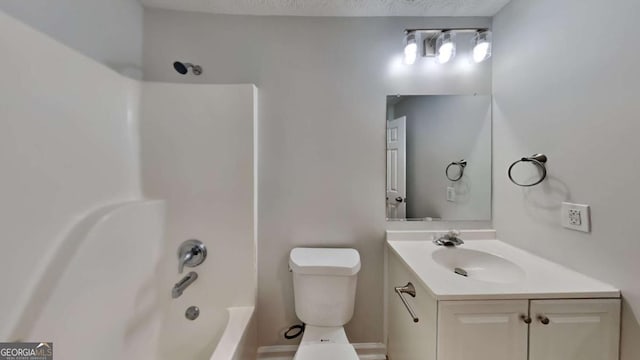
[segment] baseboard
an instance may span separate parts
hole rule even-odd
[[[298,347],[297,345],[279,345],[275,346],[265,346],[258,348],[257,356],[257,360],[292,360]],[[360,359],[361,360],[386,360],[386,346],[381,343],[354,343],[353,345]]]

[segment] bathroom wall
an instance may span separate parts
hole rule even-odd
[[[12,16],[49,35],[61,42],[98,61],[130,77],[141,78],[142,54],[142,35],[143,9],[138,0],[57,0],[53,1],[41,0],[0,0],[0,9]]]
[[[140,197],[138,166],[137,115],[140,89],[138,84],[83,56],[0,12],[0,47],[7,56],[0,57],[0,161],[2,165],[2,185],[0,189],[0,279],[3,289],[0,299],[0,339],[7,341],[11,327],[15,325],[21,309],[28,301],[30,293],[43,275],[55,254],[56,248],[63,244],[70,230],[91,212],[108,205]]]
[[[394,106],[394,117],[407,116],[407,218],[432,217],[446,219],[471,220],[491,220],[491,96],[464,96],[460,97],[442,96],[431,97],[406,97]],[[456,182],[449,181],[445,175],[445,170],[450,162],[466,159],[468,164],[461,179]],[[456,190],[456,202],[447,201],[446,191],[449,186]],[[451,170],[453,175],[457,170]]]
[[[634,41],[628,41],[637,26],[640,2],[633,0],[598,1],[594,0],[512,0],[494,19],[494,191],[494,222],[500,238],[619,287],[624,297],[622,341],[622,360],[640,359],[640,281],[640,246],[637,223],[638,211],[634,206],[640,202],[640,169],[637,164],[640,103],[637,99],[640,89],[640,49]],[[505,174],[511,161],[540,151],[548,155],[549,178],[542,185],[529,189],[519,188],[509,182]],[[591,205],[593,231],[589,234],[563,229],[560,223],[560,203],[565,200]]]
[[[489,94],[491,87],[490,61],[475,67],[462,60],[442,67],[428,61],[419,62],[412,68],[402,65],[403,30],[408,27],[489,26],[488,18],[347,18],[262,17],[202,14],[149,9],[145,13],[144,46],[145,79],[155,81],[207,83],[255,83],[260,91],[259,106],[259,164],[258,291],[259,339],[260,345],[295,344],[282,338],[281,331],[297,321],[294,310],[291,277],[287,267],[288,253],[295,246],[333,246],[354,247],[360,251],[362,263],[354,318],[346,328],[352,342],[383,342],[383,249],[385,222],[385,107],[387,94],[472,93]],[[204,66],[204,74],[199,77],[178,75],[171,66],[174,60],[190,61]],[[431,223],[414,225],[447,228],[450,224]]]

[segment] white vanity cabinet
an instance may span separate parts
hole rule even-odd
[[[438,324],[437,359],[442,360],[600,360],[618,360],[620,299],[574,299],[569,300],[499,300],[477,301],[439,301],[438,306]]]
[[[573,300],[531,300],[530,305],[530,312],[532,320],[529,331],[529,360],[615,360],[619,359],[620,319],[621,299],[575,299]]]
[[[389,360],[436,360],[436,348],[437,330],[434,325],[437,321],[437,302],[416,279],[415,275],[410,272],[408,268],[402,265],[397,256],[389,256],[388,261],[388,276],[389,286],[387,310],[388,332],[388,338],[387,347]],[[404,286],[411,281],[416,291],[416,298],[405,295],[405,297],[415,311],[419,321],[414,322],[401,300],[395,292],[393,287]]]
[[[438,314],[437,359],[460,360],[527,360],[527,339],[528,325],[522,320],[522,316],[528,313],[529,304],[527,300],[492,300],[488,301],[439,301],[438,306]]]
[[[620,312],[621,302],[619,298],[569,299],[564,300],[546,299],[497,299],[494,294],[487,295],[491,299],[455,300],[439,300],[418,277],[414,271],[403,262],[399,256],[390,251],[387,258],[388,284],[387,314],[388,332],[388,359],[393,360],[619,360]],[[394,292],[394,287],[403,286],[410,281],[416,289],[416,298],[404,294],[405,298],[414,311],[420,322],[415,323],[398,295]]]

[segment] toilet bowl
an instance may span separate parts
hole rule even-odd
[[[342,326],[336,327],[326,327],[306,326],[303,337],[295,356],[293,360],[358,360],[357,354],[354,348],[349,342],[344,329]]]
[[[360,269],[360,260],[358,252],[354,249],[314,248],[294,248],[290,254],[289,265],[293,274],[295,308],[296,314],[306,325],[302,340],[293,360],[359,360],[354,347],[350,344],[343,326],[352,318],[354,309],[357,274]]]

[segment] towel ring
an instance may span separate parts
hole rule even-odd
[[[463,159],[461,160],[456,162],[452,162],[446,167],[445,174],[448,180],[453,181],[453,182],[458,181],[463,177],[465,167],[467,166],[467,161]],[[452,166],[457,166],[460,168],[460,172],[458,177],[457,178],[453,178],[449,176],[448,172],[449,170]]]
[[[524,187],[531,187],[539,184],[547,177],[546,163],[548,159],[546,155],[542,154],[535,154],[529,157],[524,157],[516,161],[509,167],[508,172],[508,176],[511,182],[519,186]],[[529,184],[522,184],[515,181],[512,176],[512,170],[516,164],[520,163],[523,162],[530,162],[537,166],[542,172],[540,179],[533,183]]]

